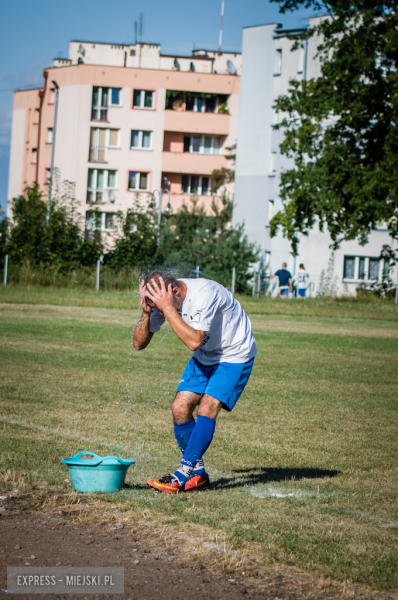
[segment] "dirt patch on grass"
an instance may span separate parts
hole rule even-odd
[[[343,584],[316,578],[302,571],[261,565],[255,557],[240,554],[222,544],[197,537],[197,527],[194,535],[179,527],[141,513],[121,512],[118,507],[89,496],[47,490],[23,494],[14,492],[6,494],[1,498],[0,519],[0,588],[6,590],[6,572],[8,566],[80,566],[123,566],[125,575],[125,592],[120,598],[151,600],[156,597],[170,599],[186,598],[192,595],[211,599],[232,600],[244,597],[283,600],[355,598],[388,600],[398,596],[379,592],[373,592]],[[73,597],[69,594],[56,596],[66,600]],[[19,594],[20,599],[32,596]],[[99,598],[112,597],[102,594]]]

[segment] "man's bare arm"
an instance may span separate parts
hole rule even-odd
[[[153,336],[149,329],[150,323],[150,318],[152,310],[151,306],[147,302],[147,300],[143,283],[141,283],[139,291],[140,301],[143,310],[141,318],[134,329],[133,334],[133,345],[136,350],[142,350],[146,348],[150,342]]]
[[[197,350],[201,345],[205,336],[206,332],[196,330],[185,323],[172,303],[172,288],[169,284],[167,291],[162,277],[160,279],[160,285],[157,286],[154,280],[147,284],[147,292],[148,296],[163,313],[173,330],[182,342],[193,352]]]
[[[143,311],[141,318],[134,329],[133,334],[133,345],[136,350],[142,350],[146,348],[149,344],[153,336],[149,329],[150,319],[150,313]]]

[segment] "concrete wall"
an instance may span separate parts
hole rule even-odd
[[[12,123],[12,130],[10,156],[9,177],[8,192],[7,215],[11,217],[11,200],[21,194],[23,177],[25,130],[26,109],[13,110]]]
[[[233,219],[235,224],[244,222],[246,230],[250,237],[250,241],[257,243],[264,251],[266,244],[266,230],[268,207],[264,194],[270,173],[271,155],[271,137],[273,91],[271,85],[274,65],[271,59],[273,55],[273,38],[276,25],[270,24],[259,27],[243,29],[243,39],[241,88],[239,105],[238,140],[238,146],[235,183],[235,206]]]

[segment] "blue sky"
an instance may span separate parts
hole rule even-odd
[[[101,0],[69,0],[65,2],[56,2],[48,0],[13,0],[13,2],[2,3],[1,11],[2,33],[0,37],[0,54],[2,58],[0,66],[0,204],[5,211],[7,195],[10,141],[13,94],[12,89],[41,86],[43,69],[52,64],[52,59],[58,56],[68,57],[68,40],[75,39],[122,43],[134,42],[134,23],[143,13],[143,41],[161,43],[163,53],[189,54],[194,47],[217,48],[220,20],[221,0],[203,0],[199,3],[182,1],[166,2],[162,0],[116,0],[112,2]],[[286,28],[302,27],[307,25],[310,12],[303,10],[281,16],[278,11],[278,5],[265,0],[225,0],[223,49],[241,51],[242,27],[274,22],[280,23]]]

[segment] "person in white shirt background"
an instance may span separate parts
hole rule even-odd
[[[215,429],[216,418],[221,408],[229,412],[233,409],[248,382],[257,350],[249,319],[238,302],[229,291],[215,281],[204,279],[176,279],[169,271],[155,271],[146,276],[140,287],[140,300],[143,311],[142,316],[133,333],[133,345],[136,350],[144,350],[166,319],[177,336],[193,353],[181,377],[172,406],[175,439],[183,455],[180,466],[175,472],[157,480],[148,480],[148,485],[159,492],[174,493],[204,489],[211,484],[203,462],[203,455],[211,443]],[[197,421],[192,415],[198,406]]]
[[[306,283],[309,276],[308,272],[305,269],[304,265],[302,263],[299,265],[299,269],[298,271],[295,275],[293,279],[296,284],[298,297],[305,298],[306,292]]]

